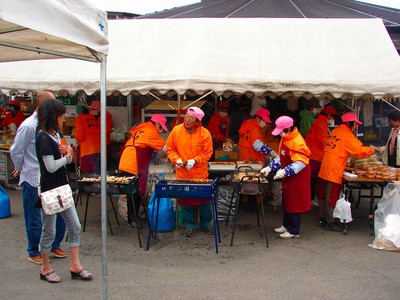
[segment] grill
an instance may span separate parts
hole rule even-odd
[[[120,225],[114,205],[112,199],[112,194],[121,194],[130,195],[134,194],[139,193],[139,185],[138,180],[141,174],[136,174],[130,179],[126,181],[122,182],[107,182],[107,186],[106,188],[107,192],[118,226]],[[94,181],[88,181],[81,179],[77,180],[77,184],[78,192],[76,195],[75,203],[76,201],[76,204],[82,193],[86,193],[86,204],[84,220],[83,228],[83,232],[85,232],[89,200],[90,194],[97,194],[101,193],[101,179],[99,175],[91,175],[83,178],[89,179]],[[116,172],[111,175],[117,177],[128,177]],[[107,218],[110,229],[111,234],[113,235],[113,233],[108,215],[107,214]],[[138,233],[139,243],[141,248],[141,242],[139,232]]]
[[[107,181],[107,193],[112,194],[123,194],[130,195],[138,192],[138,180],[140,176],[139,174],[132,177],[128,181],[122,182],[113,182]],[[100,180],[101,180],[100,176],[96,175],[91,175],[84,178],[89,178],[93,180],[98,179],[98,181],[85,181],[81,179],[77,181],[78,187],[79,192],[88,193],[101,193],[101,184]],[[119,174],[114,174],[111,176],[120,177],[126,177],[128,176],[123,176]]]
[[[155,193],[157,197],[183,198],[200,198],[211,199],[214,195],[214,180],[208,180],[205,182],[194,182],[190,180],[162,180],[155,185]]]
[[[156,183],[154,193],[157,200],[157,208],[158,210],[160,198],[198,198],[211,199],[212,212],[212,216],[214,227],[214,239],[216,252],[218,255],[218,240],[220,243],[220,236],[217,210],[215,196],[215,188],[218,177],[217,179],[204,181],[200,182],[196,182],[192,180],[165,180],[163,179]],[[156,223],[156,228],[152,228],[149,223],[149,230],[147,244],[147,250],[149,250],[151,233],[153,232],[157,232],[157,220]],[[158,215],[158,211],[157,209],[156,215]]]

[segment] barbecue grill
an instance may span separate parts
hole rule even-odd
[[[168,180],[163,179],[155,184],[155,198],[159,202],[161,198],[182,198],[186,199],[195,198],[211,199],[212,215],[214,227],[214,237],[216,252],[218,255],[218,240],[220,243],[220,236],[215,196],[215,188],[218,178],[211,180],[176,180],[178,179]],[[147,250],[149,250],[151,234],[153,232],[157,233],[157,224],[158,220],[156,218],[156,225],[153,229],[150,223],[147,244]],[[155,215],[158,216],[158,210]],[[157,204],[157,209],[159,206],[158,202]]]
[[[267,179],[263,176],[257,172],[253,171],[252,167],[248,166],[242,166],[238,168],[238,172],[232,174],[233,179],[232,180],[234,187],[231,195],[231,199],[229,204],[228,215],[226,221],[226,226],[228,223],[230,218],[231,210],[233,213],[233,219],[231,241],[230,245],[233,246],[233,241],[235,233],[237,218],[239,203],[242,195],[251,195],[255,196],[260,200],[257,203],[257,225],[260,226],[259,217],[259,206],[261,209],[262,217],[264,234],[266,242],[266,246],[269,247],[266,228],[265,215],[262,196],[263,192],[263,188],[262,185],[268,183]],[[234,176],[239,174],[243,172],[242,176]],[[237,195],[237,197],[233,196]]]
[[[140,174],[138,174],[130,177],[133,177],[123,182],[107,181],[107,193],[109,197],[114,213],[118,226],[120,226],[116,211],[112,199],[112,194],[119,194],[132,195],[139,192],[139,188],[138,181]],[[75,205],[77,205],[78,200],[82,193],[87,193],[86,201],[85,214],[84,219],[83,232],[85,231],[87,215],[89,199],[90,195],[95,194],[101,193],[101,176],[94,174],[85,177],[81,179],[77,180],[78,191],[76,195],[75,201]],[[120,177],[126,177],[119,173],[112,173],[113,176],[117,178]],[[110,229],[111,234],[113,235],[113,233],[108,215],[107,213],[107,218]],[[139,235],[139,242],[141,245],[140,239]]]

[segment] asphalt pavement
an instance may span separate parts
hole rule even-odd
[[[108,234],[107,259],[108,269],[102,263],[102,251],[100,197],[90,197],[86,230],[81,236],[81,258],[83,266],[95,275],[95,280],[88,282],[71,279],[69,275],[69,258],[63,259],[51,258],[52,267],[63,279],[61,283],[51,284],[39,279],[39,267],[27,260],[25,231],[22,207],[21,191],[8,191],[11,201],[11,217],[0,219],[1,261],[0,299],[101,299],[105,294],[110,299],[341,299],[399,299],[400,290],[399,263],[399,253],[372,249],[367,245],[373,241],[368,224],[368,202],[363,200],[359,208],[353,211],[354,221],[349,224],[348,235],[325,231],[318,226],[318,213],[316,208],[303,215],[300,239],[282,240],[273,232],[273,228],[281,226],[282,208],[267,207],[268,249],[257,225],[255,212],[241,209],[238,216],[238,224],[233,247],[230,247],[231,227],[221,223],[221,242],[219,246],[219,255],[215,253],[214,241],[212,236],[196,231],[193,239],[182,236],[184,229],[179,227],[175,232],[162,234],[158,241],[152,241],[149,252],[139,247],[136,231],[127,225],[125,220],[119,217],[119,227],[109,206],[109,216],[114,235]],[[77,210],[83,224],[86,197],[82,204],[78,203]],[[142,242],[146,242],[147,232],[146,227],[141,230]]]

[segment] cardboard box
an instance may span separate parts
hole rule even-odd
[[[229,151],[216,150],[215,153],[215,159],[216,161],[221,160],[232,160],[236,161],[238,158],[238,152],[233,152],[231,151],[227,152]],[[221,159],[222,158],[224,159]]]
[[[66,117],[64,120],[63,125],[61,129],[61,133],[64,135],[71,135],[71,133],[74,127],[75,127],[75,123],[76,117]]]
[[[66,117],[64,120],[64,125],[66,126],[70,126],[74,127],[75,125],[75,123],[76,117]]]

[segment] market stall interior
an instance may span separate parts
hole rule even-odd
[[[15,76],[15,63],[3,63],[0,78],[0,89],[8,95],[6,101],[12,101],[11,97],[30,97],[38,87],[55,91],[68,108],[68,114],[62,130],[67,137],[69,144],[76,144],[74,137],[74,118],[94,100],[105,98],[107,109],[113,116],[112,142],[107,151],[107,169],[112,172],[116,169],[120,152],[130,127],[149,118],[151,113],[161,113],[168,116],[168,127],[182,116],[181,110],[193,105],[201,107],[206,114],[202,125],[206,126],[219,102],[229,102],[230,121],[233,129],[262,106],[271,111],[272,120],[283,114],[290,116],[298,123],[299,112],[310,99],[317,98],[322,106],[329,104],[334,106],[339,114],[349,110],[357,112],[364,124],[358,128],[358,137],[367,144],[383,145],[390,131],[386,116],[389,109],[396,105],[399,96],[400,60],[386,31],[381,20],[347,19],[278,19],[199,19],[183,20],[138,20],[134,22],[120,21],[110,22],[109,31],[111,43],[107,91],[98,92],[98,69],[87,63],[67,60],[36,62],[24,62],[18,65],[24,72]],[[230,147],[215,150],[215,162],[233,162],[236,170],[238,156],[236,130],[231,130],[233,142]],[[227,175],[225,170],[215,168],[210,164],[210,178]],[[252,43],[256,47],[226,47],[226,45],[243,45],[248,43],[249,33],[254,33]],[[164,165],[168,163],[165,159],[153,158],[152,165]],[[153,48],[154,39],[164,42],[165,47]],[[188,40],[184,45],[177,45],[169,40]],[[357,65],[357,81],[349,78]],[[126,39],[128,35],[137,36],[141,43]],[[45,70],[37,75],[38,67]],[[293,70],[292,61],[298,62]],[[151,53],[142,49],[154,49]],[[298,47],[289,47],[295,43]],[[346,47],[341,43],[346,40]],[[312,50],[309,45],[316,45]],[[281,52],[283,46],[287,51]]]

